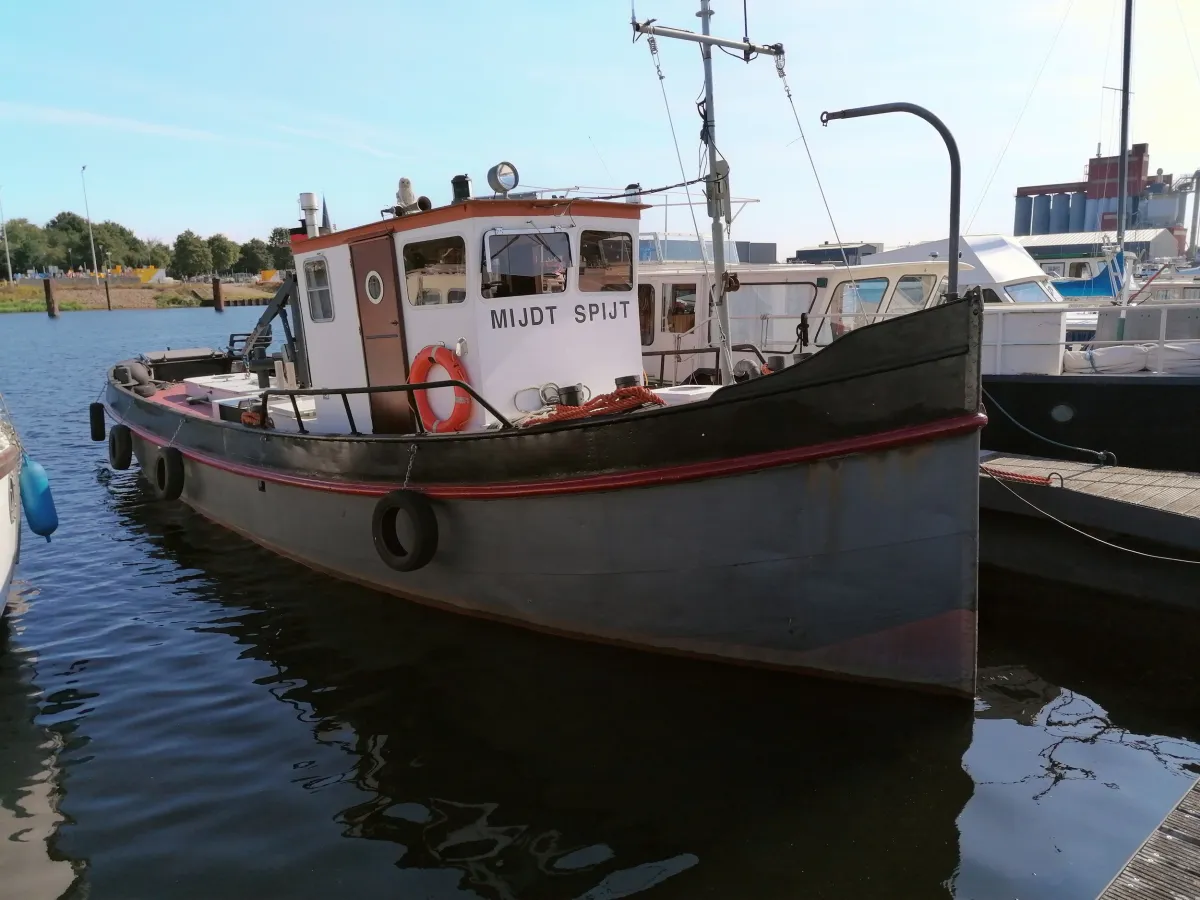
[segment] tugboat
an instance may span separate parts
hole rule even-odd
[[[634,243],[641,206],[599,201],[471,199],[322,235],[312,209],[293,241],[297,273],[281,287],[255,333],[232,336],[230,350],[155,351],[110,368],[106,393],[111,463],[125,469],[135,456],[155,496],[182,500],[210,518],[275,551],[333,575],[432,604],[564,634],[697,655],[971,692],[974,685],[979,403],[980,304],[965,299],[855,330],[802,363],[752,381],[705,387],[670,401],[642,386]],[[273,318],[284,325],[285,348],[272,360],[260,345]],[[528,414],[544,397],[561,400],[539,418]],[[439,367],[451,377],[427,381]]]
[[[639,202],[516,195],[516,167],[502,162],[488,173],[493,197],[472,197],[469,178],[452,179],[453,202],[436,208],[405,180],[382,220],[335,233],[318,225],[316,196],[301,194],[302,224],[292,235],[295,266],[252,333],[232,336],[228,350],[159,350],[111,367],[105,392],[110,460],[117,469],[137,461],[153,495],[183,501],[207,517],[288,558],[343,579],[436,606],[559,634],[661,651],[974,695],[979,431],[986,421],[980,402],[981,303],[967,298],[854,330],[812,357],[753,380],[734,383],[727,345],[719,384],[652,390],[644,384],[637,298]],[[276,318],[285,336],[279,353],[266,354]],[[727,190],[720,172],[710,189]]]

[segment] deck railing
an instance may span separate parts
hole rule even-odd
[[[343,388],[267,388],[260,393],[261,409],[260,415],[262,427],[266,428],[269,396],[285,396],[289,398],[296,418],[298,429],[301,434],[307,433],[295,398],[301,396],[326,396],[337,395],[341,397],[352,435],[359,435],[349,401],[349,395],[378,394],[393,392],[413,393],[418,391],[442,388],[460,388],[464,390],[500,423],[501,429],[511,429],[516,427],[468,383],[453,379],[412,384]],[[418,414],[416,418],[420,433],[427,433]]]
[[[985,317],[996,325],[984,337],[983,346],[985,360],[991,357],[997,368],[1001,362],[1001,350],[1007,348],[1061,346],[1065,349],[1083,350],[1114,346],[1154,346],[1149,353],[1149,372],[1164,373],[1168,346],[1194,343],[1200,357],[1200,337],[1168,337],[1168,317],[1175,320],[1174,310],[1200,309],[1200,301],[1175,301],[1160,303],[1146,303],[1125,307],[1126,316],[1146,316],[1149,310],[1158,311],[1157,334],[1154,338],[1128,338],[1121,340],[1102,340],[1064,336],[1061,340],[1014,340],[1006,336],[1008,321],[1014,316],[1078,314],[1109,312],[1122,308],[1113,304],[1087,305],[1073,302],[1047,303],[991,303],[984,306]],[[917,310],[881,313],[866,311],[831,314],[808,314],[807,318],[813,337],[808,346],[816,350],[826,347],[839,337],[862,326],[908,315]],[[791,338],[770,338],[782,321],[793,327],[801,322],[800,314],[761,314],[753,315],[731,316],[731,331],[735,336],[744,336],[750,329],[736,326],[738,321],[758,323],[758,339],[750,343],[762,353],[787,352],[797,346]],[[686,338],[701,338],[706,320],[687,332],[674,335],[676,349],[643,352],[643,357],[660,356],[660,380],[665,380],[665,357],[675,356],[678,363],[686,355],[702,352],[718,352],[716,347],[683,347]],[[1065,330],[1069,333],[1092,328],[1090,324],[1072,323],[1068,317]],[[734,345],[733,352],[743,352],[746,345]]]

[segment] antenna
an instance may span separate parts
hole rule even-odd
[[[783,58],[783,44],[758,45],[745,40],[740,41],[714,37],[710,33],[710,19],[713,14],[709,0],[700,0],[701,7],[697,15],[702,21],[702,34],[656,25],[652,19],[640,24],[634,17],[631,22],[636,38],[638,34],[690,41],[701,45],[705,82],[704,122],[701,139],[707,144],[709,159],[709,172],[707,188],[709,214],[712,220],[714,279],[713,301],[716,306],[723,350],[720,356],[721,384],[730,384],[733,380],[729,343],[730,323],[726,300],[727,286],[723,216],[728,223],[732,222],[728,181],[729,169],[728,162],[719,158],[716,145],[715,113],[712,65],[712,46],[740,51],[747,62],[755,53]]]

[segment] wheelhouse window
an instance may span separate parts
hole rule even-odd
[[[633,290],[633,243],[631,235],[619,232],[584,230],[581,235],[580,245],[579,290],[585,292],[610,291],[624,292]]]
[[[817,345],[826,345],[846,333],[871,322],[875,319],[889,283],[885,277],[842,282],[834,289],[825,319],[821,324],[816,341]]]
[[[641,342],[643,346],[651,346],[654,342],[654,307],[655,295],[654,286],[650,284],[638,284],[638,307]]]
[[[1088,262],[1073,262],[1069,266],[1068,276],[1074,278],[1085,278],[1090,277],[1090,268]]]
[[[466,251],[464,239],[459,235],[405,244],[403,250],[406,290],[410,305],[418,306],[432,306],[463,303],[466,297]]]
[[[890,316],[907,314],[924,308],[935,286],[938,276],[930,275],[905,275],[900,278],[887,309]]]
[[[307,300],[311,321],[317,323],[333,321],[334,315],[328,269],[326,261],[322,256],[305,261],[304,270]]]
[[[485,239],[485,261],[482,285],[483,297],[491,299],[561,292],[565,290],[567,273],[570,266],[570,241],[567,233],[550,231],[512,234],[489,234]]]
[[[695,326],[696,314],[697,284],[693,283],[675,284],[665,286],[662,331],[672,333],[684,333],[692,330]]]

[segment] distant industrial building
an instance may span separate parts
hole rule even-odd
[[[826,242],[818,246],[797,249],[793,256],[787,259],[786,263],[815,264],[842,263],[846,261],[851,265],[860,264],[865,257],[883,250],[883,242],[872,242],[834,243]]]
[[[1096,156],[1087,163],[1087,181],[1019,187],[1016,192],[1014,230],[1015,237],[1051,235],[1078,237],[1090,233],[1089,243],[1099,243],[1099,232],[1115,232],[1119,189],[1119,157]],[[1126,192],[1126,228],[1140,231],[1166,229],[1173,237],[1175,247],[1159,257],[1151,251],[1150,259],[1195,254],[1198,203],[1193,199],[1191,241],[1188,245],[1187,206],[1189,193],[1200,197],[1200,172],[1176,178],[1160,170],[1150,175],[1148,144],[1134,144],[1129,153]]]

